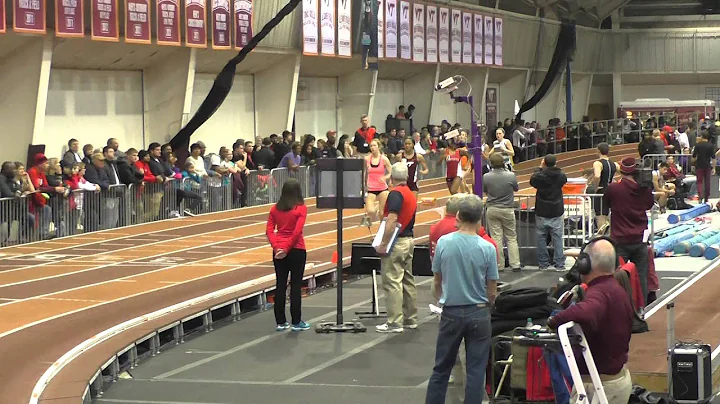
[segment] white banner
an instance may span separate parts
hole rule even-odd
[[[472,13],[467,12],[463,12],[462,17],[462,28],[463,32],[462,51],[462,63],[473,64],[473,17]]]
[[[318,47],[318,0],[303,0],[303,54],[308,55],[317,55],[319,50]]]
[[[494,47],[493,38],[493,34],[494,30],[493,25],[493,17],[489,16],[484,16],[484,23],[485,21],[484,30],[484,46],[485,64],[490,65],[494,64],[493,53],[493,45]]]
[[[483,15],[474,14],[474,39],[473,37],[474,45],[474,64],[483,64]]]
[[[462,19],[462,10],[452,9],[451,32],[451,61],[454,63],[462,63],[462,25],[461,27]]]
[[[413,61],[418,62],[425,62],[425,12],[423,4],[413,4],[413,16],[412,27],[413,43]]]
[[[438,30],[439,60],[440,63],[449,63],[449,54],[450,32],[450,22],[449,9],[445,8],[439,8],[439,28]]]
[[[412,58],[412,51],[410,21],[410,2],[402,0],[400,2],[400,42],[400,55],[402,59],[406,59],[408,60]]]
[[[320,0],[321,4],[320,15],[321,49],[321,54],[325,56],[335,56],[335,0]]]
[[[437,11],[437,7],[428,5],[426,11],[426,61],[432,63],[437,63],[438,59],[438,30]]]
[[[503,22],[502,18],[496,17],[495,20],[494,43],[495,55],[494,59],[495,65],[503,66]]]
[[[385,27],[384,20],[385,22],[385,7],[384,0],[378,0],[378,13],[377,17],[378,21],[378,34],[377,38],[378,48],[378,57],[383,58],[385,54],[385,47],[384,43]]]
[[[398,42],[397,33],[398,26],[397,25],[398,18],[397,17],[397,5],[396,0],[385,0],[386,4],[385,13],[385,57],[390,58],[398,58],[397,46]]]
[[[351,0],[338,0],[338,25],[337,29],[338,51],[339,56],[344,57],[352,57],[351,32]]]

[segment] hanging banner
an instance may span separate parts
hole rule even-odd
[[[445,8],[439,8],[439,22],[438,35],[439,57],[439,63],[448,63],[450,58],[449,56],[450,52],[449,50],[450,42],[450,24],[449,9]]]
[[[462,16],[462,10],[453,9],[451,16],[451,61],[454,63],[461,63],[462,61]]]
[[[186,0],[185,9],[186,43],[187,47],[207,48],[206,11],[206,4],[205,0]]]
[[[239,49],[247,46],[253,35],[252,27],[253,11],[253,4],[252,0],[234,0],[234,11],[235,43],[235,48]]]
[[[180,31],[180,7],[179,0],[157,0],[156,7],[157,7],[156,12],[157,41],[158,45],[165,45],[180,46],[181,44]]]
[[[118,7],[117,0],[91,0],[91,40],[119,42],[119,32],[118,28],[119,22]]]
[[[319,50],[318,47],[318,0],[303,0],[303,54],[308,55],[318,55]]]
[[[377,16],[378,24],[378,31],[377,38],[378,48],[377,52],[378,54],[378,58],[385,58],[385,5],[384,0],[377,0],[378,10]]]
[[[400,3],[400,13],[399,17],[400,21],[400,55],[402,59],[410,60],[412,57],[412,40],[410,26],[410,2],[402,0]]]
[[[426,61],[432,63],[437,63],[438,59],[438,32],[437,11],[437,7],[428,5],[426,11]]]
[[[351,32],[351,0],[338,0],[338,25],[337,29],[338,55],[341,57],[352,57]]]
[[[474,22],[472,13],[467,12],[463,12],[462,17],[462,28],[463,32],[462,51],[462,62],[468,64],[473,64],[473,26]]]
[[[126,0],[125,5],[125,42],[130,43],[148,44],[151,43],[150,20],[149,16],[150,8],[149,0]]]
[[[498,90],[494,87],[488,87],[486,90],[486,108],[485,115],[486,113],[485,122],[489,125],[494,125],[498,120],[498,99],[497,95]]]
[[[84,37],[84,5],[83,0],[55,0],[55,31],[57,37]],[[0,10],[0,20],[3,17],[4,13]],[[3,1],[0,1],[0,9],[3,7]],[[0,27],[0,32],[3,32],[3,27]],[[0,24],[4,24],[4,19]]]
[[[494,30],[493,25],[493,17],[489,16],[484,16],[484,44],[485,64],[490,65],[494,64],[493,55],[493,34]]]
[[[474,14],[474,34],[473,38],[474,56],[474,64],[483,64],[483,16],[478,14]]]
[[[320,0],[320,22],[321,44],[321,54],[325,56],[336,56],[335,47],[335,0]]]
[[[503,22],[502,18],[497,17],[495,18],[494,33],[494,43],[495,55],[494,59],[495,65],[503,66],[503,42],[502,38],[503,32]]]
[[[381,48],[378,47],[378,40],[380,37],[378,33],[378,17],[384,13],[384,9],[378,7],[382,6],[375,0],[362,0],[362,15],[360,28],[362,35],[362,69],[369,70],[378,71],[378,52]]]
[[[397,5],[396,0],[385,0],[386,5],[385,16],[385,35],[386,33],[385,42],[385,57],[390,58],[398,58],[398,51],[397,47],[398,43],[398,28]]]
[[[425,14],[424,5],[415,3],[413,6],[413,10],[412,33],[413,37],[412,41],[413,47],[413,61],[418,62],[425,62]]]
[[[14,31],[23,33],[46,34],[46,0],[13,0],[13,13]],[[2,21],[4,26],[5,20]]]
[[[212,49],[231,49],[231,31],[230,33],[231,15],[229,0],[212,0],[212,8],[211,12],[212,26]]]
[[[5,1],[3,0],[4,1],[0,1],[0,33],[6,33],[6,24],[5,5]]]

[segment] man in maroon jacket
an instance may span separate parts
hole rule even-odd
[[[625,259],[635,264],[640,278],[644,302],[648,297],[648,252],[647,243],[644,238],[648,224],[648,220],[646,212],[654,206],[654,197],[651,188],[639,186],[633,175],[637,172],[635,157],[628,157],[621,160],[620,169],[622,177],[618,182],[610,184],[604,194],[603,198],[604,204],[610,208],[611,214],[611,237],[617,245],[617,254]]]

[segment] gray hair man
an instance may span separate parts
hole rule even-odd
[[[458,341],[464,341],[467,361],[466,368],[465,402],[474,402],[485,393],[485,371],[490,350],[491,336],[490,307],[494,302],[497,288],[498,270],[495,247],[477,234],[483,210],[482,200],[477,195],[469,195],[458,201],[457,231],[440,237],[436,248],[432,266],[436,296],[443,308],[436,348],[436,357],[433,372],[428,384],[426,404],[445,404],[448,381],[458,355],[459,347]]]
[[[587,339],[591,351],[609,403],[624,403],[628,401],[632,388],[631,376],[626,366],[632,329],[634,312],[631,301],[626,292],[613,275],[617,265],[617,256],[613,244],[605,238],[591,240],[584,248],[590,268],[589,273],[581,275],[583,283],[588,285],[584,300],[558,313],[548,320],[548,326],[554,328],[571,321],[580,325]],[[594,389],[584,360],[580,360],[577,364],[581,373],[589,401],[593,401]],[[573,390],[572,403],[577,399],[577,391]]]
[[[386,298],[387,323],[376,326],[377,332],[403,332],[405,326],[411,329],[417,328],[417,293],[412,268],[414,247],[413,234],[417,204],[416,197],[407,185],[408,171],[405,163],[399,162],[392,165],[391,170],[391,181],[394,186],[388,196],[385,209],[385,232],[381,243],[376,249],[381,258],[381,266],[383,286]],[[393,243],[392,236],[396,228],[398,234]]]
[[[506,169],[506,165],[502,155],[493,153],[490,157],[491,171],[483,175],[483,190],[487,196],[487,221],[491,237],[495,240],[499,248],[500,264],[503,265],[505,258],[502,247],[504,239],[506,239],[510,266],[514,272],[520,271],[520,257],[516,229],[514,193],[519,190],[517,178],[513,172]]]

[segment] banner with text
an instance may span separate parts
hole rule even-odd
[[[449,48],[450,44],[450,22],[449,9],[440,7],[439,10],[439,27],[438,31],[439,61],[441,63],[448,63],[450,60],[450,52]]]
[[[424,5],[415,3],[413,6],[412,34],[413,38],[412,42],[413,46],[413,61],[418,62],[425,62],[425,12]]]
[[[384,0],[377,0],[378,8],[377,18],[378,22],[378,33],[377,37],[378,49],[378,58],[385,58],[385,5]]]
[[[379,66],[378,61],[378,53],[379,49],[378,44],[378,16],[383,14],[384,10],[378,7],[380,6],[377,0],[362,0],[363,2],[361,9],[362,11],[359,29],[362,34],[362,46],[361,57],[362,69],[366,70],[377,71]]]
[[[207,48],[206,10],[206,0],[186,0],[185,9],[186,41],[186,46],[190,47]]]
[[[118,4],[117,0],[91,0],[91,38],[94,40],[118,42],[119,38],[118,22],[119,18],[118,11]]]
[[[386,7],[385,16],[385,57],[390,58],[398,58],[398,28],[397,5],[396,0],[385,0]]]
[[[14,31],[23,33],[46,34],[46,0],[13,0],[13,13]],[[6,23],[4,19],[3,24]]]
[[[231,13],[229,0],[212,0],[212,8],[211,12],[212,26],[212,49],[231,49]]]
[[[335,47],[335,0],[320,0],[320,23],[321,45],[321,54],[325,56],[336,56]]]
[[[351,0],[338,0],[338,24],[337,31],[338,51],[339,57],[351,57],[352,53],[351,36],[352,38],[351,9]]]
[[[4,1],[0,1],[0,33],[6,33],[6,20],[5,7],[5,3]]]
[[[55,31],[57,37],[84,37],[84,5],[83,0],[55,0]],[[3,14],[0,10],[0,16]],[[3,4],[0,4],[1,9]],[[3,28],[0,28],[1,33]]]
[[[437,7],[428,5],[426,11],[426,61],[432,63],[437,63],[438,59],[438,32],[437,11]]]
[[[490,65],[494,64],[493,55],[493,34],[494,30],[493,25],[493,17],[489,16],[484,16],[484,44],[485,64]]]
[[[319,51],[318,46],[318,10],[319,6],[317,2],[319,0],[303,0],[303,14],[303,54],[308,55],[318,55]]]
[[[473,64],[473,17],[472,13],[468,12],[463,12],[462,17],[463,20],[462,25],[463,34],[462,55],[463,63],[469,64]]]
[[[400,55],[402,59],[410,60],[412,57],[412,40],[410,24],[410,2],[402,0],[400,2],[400,13],[399,17],[400,21]]]
[[[496,65],[502,66],[503,64],[503,19],[496,16],[495,21],[494,42],[495,56],[494,61]]]
[[[126,0],[125,5],[125,42],[130,43],[148,44],[151,43],[151,33],[149,13],[150,11],[150,4],[149,0]]]
[[[165,45],[180,46],[181,44],[180,29],[180,7],[179,0],[157,0],[156,7],[156,11],[157,41],[158,45]]]
[[[235,28],[235,48],[239,49],[245,47],[250,41],[253,35],[252,25],[253,17],[253,4],[252,0],[235,0],[234,5],[234,14],[235,20],[234,24]]]
[[[453,9],[451,16],[451,61],[454,63],[462,63],[462,25],[461,27],[462,19],[462,11],[457,9]]]
[[[474,14],[474,34],[473,38],[474,52],[474,64],[483,64],[483,16],[478,14]]]

